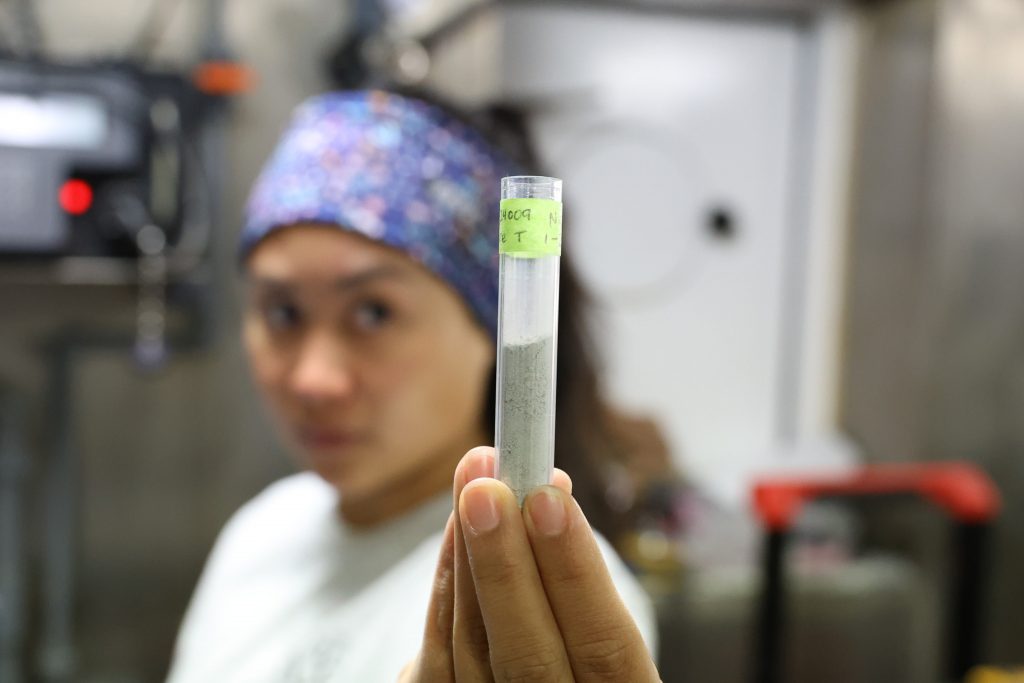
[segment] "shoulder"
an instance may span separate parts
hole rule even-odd
[[[283,557],[282,551],[296,551],[305,546],[319,544],[330,528],[338,496],[331,486],[313,473],[303,472],[286,477],[271,484],[235,512],[221,530],[208,559],[201,582],[208,582],[218,577],[252,565],[264,565],[269,556]]]
[[[332,560],[333,518],[337,497],[333,489],[313,473],[301,473],[284,478],[272,484],[236,511],[222,529],[207,560],[178,634],[171,681],[218,680],[210,671],[226,671],[252,659],[254,667],[259,659],[284,659],[288,637],[285,633],[272,644],[262,643],[260,635],[270,622],[290,623],[293,631],[298,629],[294,606],[303,604]],[[261,651],[245,652],[258,645]],[[218,648],[210,648],[210,643],[218,643]]]
[[[306,517],[332,511],[337,501],[337,494],[329,484],[312,472],[300,472],[275,481],[238,509],[223,529],[223,533],[236,533],[256,523],[269,524],[271,529],[290,525],[296,517]]]
[[[313,472],[301,472],[276,481],[239,508],[223,527],[212,549],[204,569],[202,581],[207,582],[238,573],[249,574],[252,567],[271,572],[283,561],[304,556],[303,551],[321,547],[334,530],[337,492]]]

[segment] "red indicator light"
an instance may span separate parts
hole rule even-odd
[[[60,189],[58,198],[60,205],[65,212],[72,215],[81,215],[88,211],[93,202],[93,191],[89,184],[79,179],[69,179],[64,183]]]

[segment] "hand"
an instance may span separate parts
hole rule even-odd
[[[483,447],[470,450],[459,464],[454,477],[454,511],[447,524],[436,573],[420,655],[401,674],[400,683],[511,681],[624,681],[644,683],[660,680],[642,637],[617,592],[588,523],[571,495],[571,481],[565,473],[556,469],[552,484],[530,492],[521,511],[510,489],[494,478],[494,450]]]

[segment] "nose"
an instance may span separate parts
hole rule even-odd
[[[307,402],[322,403],[343,400],[351,396],[356,386],[353,359],[342,341],[326,331],[310,333],[300,349],[291,373],[290,383],[293,394]]]

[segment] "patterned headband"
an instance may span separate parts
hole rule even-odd
[[[501,177],[521,174],[522,170],[482,138],[475,130],[437,107],[421,101],[379,91],[335,92],[311,98],[297,109],[288,128],[256,181],[246,207],[239,252],[244,260],[256,244],[274,230],[301,223],[322,223],[358,233],[404,251],[450,284],[459,293],[492,336],[496,334],[497,301],[497,224]]]

